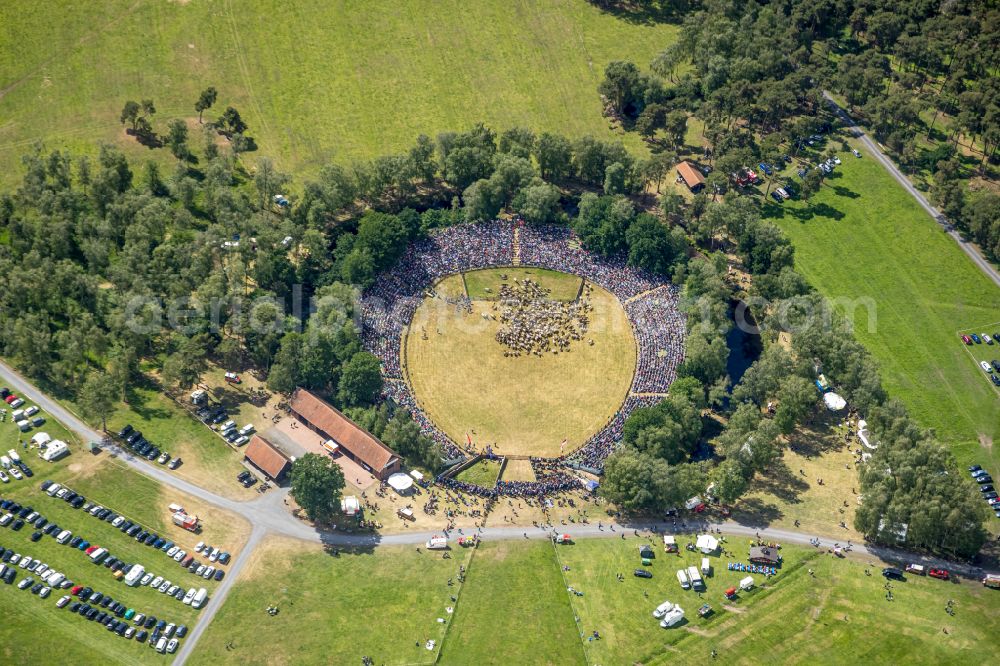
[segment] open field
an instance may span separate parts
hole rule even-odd
[[[499,463],[488,460],[481,460],[474,465],[464,470],[456,477],[459,481],[476,484],[485,487],[494,487],[499,470]]]
[[[550,542],[485,542],[478,548],[472,560],[453,623],[442,649],[440,664],[563,664],[580,663],[582,652],[563,580]]]
[[[358,664],[364,655],[370,655],[377,664],[433,664],[451,616],[446,609],[455,605],[449,597],[458,594],[459,586],[448,587],[447,580],[457,576],[459,566],[467,562],[469,551],[453,550],[451,560],[426,552],[417,553],[414,547],[384,547],[372,552],[341,552],[337,558],[325,552],[320,546],[274,537],[258,549],[205,635],[191,664]],[[279,613],[271,617],[264,611],[270,604],[279,607]],[[434,651],[424,647],[427,639],[437,640]],[[230,641],[235,649],[225,649]]]
[[[34,477],[2,486],[0,495],[36,509],[43,516],[95,544],[104,546],[115,556],[141,565],[183,587],[205,587],[211,593],[219,583],[206,581],[182,569],[162,552],[136,542],[112,526],[38,490],[40,482],[47,478],[64,483],[94,502],[100,503],[165,536],[191,553],[197,540],[209,541],[235,554],[245,541],[247,526],[237,517],[205,505],[181,493],[165,489],[152,481],[103,457],[94,457],[74,447],[71,456],[52,464],[22,454],[36,472]],[[0,612],[6,620],[0,625],[0,652],[10,663],[49,663],[58,657],[78,658],[81,650],[101,662],[127,664],[163,660],[144,644],[126,640],[54,604],[64,592],[54,590],[45,601],[13,586],[0,585]],[[34,529],[26,525],[20,532],[0,527],[0,545],[43,561],[76,582],[106,593],[136,610],[178,624],[194,625],[198,612],[147,587],[128,587],[112,578],[110,570],[92,565],[84,552],[58,544],[49,535],[34,544],[29,538]],[[185,531],[171,524],[166,504],[176,501],[204,519],[205,528],[200,535]],[[10,436],[5,427],[2,437],[5,448]],[[30,574],[18,569],[18,581]]]
[[[580,290],[582,279],[578,276],[546,269],[508,267],[510,268],[485,269],[464,273],[469,297],[474,300],[496,300],[502,283],[511,284],[515,281],[522,281],[527,278],[539,283],[542,287],[551,290],[549,296],[552,300],[570,301],[575,300]],[[505,275],[506,279],[501,278]]]
[[[492,314],[493,302],[473,301],[473,314],[458,313],[438,298],[425,300],[415,313],[407,339],[406,360],[414,394],[430,418],[456,441],[467,442],[467,432],[477,447],[495,444],[499,454],[558,455],[561,440],[568,439],[566,451],[579,446],[609,420],[622,403],[630,385],[635,365],[636,343],[620,302],[610,293],[596,286],[590,299],[593,309],[586,338],[595,340],[594,346],[582,341],[575,342],[569,352],[539,356],[504,357],[504,349],[495,339],[499,323],[482,315]]]
[[[547,3],[487,1],[472,5],[454,0],[430,4],[412,1],[353,4],[307,0],[292,7],[275,0],[261,0],[250,5],[224,0],[124,3],[102,0],[71,8],[25,0],[13,0],[0,6],[0,160],[5,185],[20,174],[20,157],[39,139],[49,147],[93,153],[100,140],[120,144],[133,156],[174,163],[167,150],[150,151],[126,137],[118,117],[125,99],[153,98],[158,110],[153,123],[160,131],[171,118],[198,118],[192,107],[201,89],[212,84],[220,91],[217,105],[206,116],[213,118],[230,104],[241,110],[262,155],[273,156],[281,170],[309,173],[330,160],[342,162],[408,149],[418,134],[464,129],[480,120],[499,130],[514,126],[608,139],[615,137],[603,116],[595,89],[609,61],[628,58],[644,65],[675,38],[675,26],[617,19],[582,0],[563,0]],[[635,135],[622,137],[633,150],[645,151]],[[195,130],[191,144],[200,150],[201,138]]]
[[[903,400],[920,424],[934,428],[942,441],[950,445],[962,465],[976,461],[996,467],[1000,461],[1000,452],[994,444],[1000,435],[1000,412],[997,395],[965,351],[955,331],[994,322],[1000,306],[1000,291],[968,260],[962,252],[873,159],[857,159],[845,153],[842,164],[809,202],[799,200],[765,204],[766,214],[777,220],[795,245],[797,267],[821,293],[837,301],[853,315],[856,335],[880,363],[883,380],[890,394]]]

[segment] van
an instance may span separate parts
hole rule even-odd
[[[54,588],[60,585],[66,578],[63,573],[56,572],[48,577],[46,581],[49,586]]]
[[[106,556],[108,551],[104,548],[100,547],[90,553],[90,558],[94,563],[98,563]]]
[[[687,568],[687,573],[693,588],[703,588],[704,584],[701,576],[696,566],[691,566]]]
[[[72,537],[72,532],[68,530],[64,530],[56,537],[56,541],[61,544],[66,544]]]
[[[204,588],[200,588],[192,600],[191,604],[192,608],[199,609],[206,603],[207,599],[207,590]]]
[[[679,569],[676,574],[682,589],[690,589],[690,584],[686,573],[684,569]]]
[[[8,456],[0,456],[0,464],[6,469],[11,469],[12,463]]]
[[[54,483],[48,487],[48,488],[45,492],[50,496],[54,496],[62,486],[58,483]]]
[[[240,435],[248,435],[255,430],[253,424],[248,424],[239,429]]]
[[[708,557],[704,557],[701,561],[701,573],[705,576],[710,575],[711,571],[711,565]]]
[[[124,578],[125,585],[136,586],[141,579],[146,573],[144,568],[141,564],[137,564],[132,567]]]

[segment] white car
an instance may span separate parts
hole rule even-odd
[[[0,526],[6,526],[12,522],[14,518],[12,513],[8,513],[0,517]]]
[[[661,619],[664,615],[674,607],[673,602],[665,601],[656,608],[652,613],[653,617],[657,619]]]
[[[217,562],[220,552],[219,548],[213,548],[208,558],[212,562]]]
[[[837,156],[834,156],[833,159],[834,163],[838,165],[842,164],[842,163],[841,159]]]
[[[174,561],[180,562],[184,559],[186,555],[186,551],[182,550],[179,550],[173,557]]]
[[[15,479],[19,480],[23,479],[23,476],[21,472],[18,468],[14,467],[12,467],[9,471],[11,472],[10,473]]]
[[[46,598],[50,595],[51,591],[50,587],[47,586],[42,588],[39,592],[39,596],[42,598]]]
[[[112,525],[117,528],[118,528],[125,522],[125,518],[123,516],[119,516],[112,521]]]
[[[980,367],[982,367],[984,371],[988,373],[992,373],[993,371],[992,366],[991,368],[990,364],[985,361],[981,361],[980,363]]]
[[[9,483],[9,478],[6,473],[1,470],[0,471],[0,482],[7,483]]]
[[[30,417],[39,412],[39,408],[36,406],[31,406],[25,409],[25,415]]]
[[[861,154],[857,149],[853,149],[852,152],[856,158],[860,158],[861,156]]]
[[[63,608],[68,604],[71,599],[71,595],[65,595],[58,600],[56,604],[57,608]]]
[[[167,641],[166,637],[161,637],[157,642],[155,647],[156,651],[160,653],[164,653],[166,649]]]
[[[146,573],[142,578],[139,585],[147,586],[152,580],[155,574],[150,573]]]
[[[200,564],[197,568],[195,572],[195,574],[201,576],[207,568],[205,564]]]
[[[984,333],[980,333],[980,337],[981,337],[984,343],[988,344],[988,345],[993,343],[993,340],[988,334]]]
[[[211,578],[215,571],[215,567],[211,566],[208,566],[202,575],[204,579],[211,579]]]
[[[20,554],[16,553],[11,557],[11,558],[9,562],[10,566],[17,565],[21,558]]]
[[[45,574],[49,569],[47,564],[42,563],[34,569],[34,573],[40,576]]]
[[[205,547],[205,543],[203,541],[199,541],[196,545],[194,549],[195,553],[201,553],[202,549]]]
[[[173,557],[180,549],[178,546],[174,546],[167,550],[167,554],[169,557]]]
[[[165,593],[169,589],[172,584],[170,580],[166,580],[158,587],[158,591],[161,593]]]
[[[197,592],[196,588],[190,588],[185,595],[182,601],[185,605],[190,605]]]
[[[69,493],[69,489],[65,487],[59,489],[56,494],[55,497],[62,499]]]
[[[173,596],[174,596],[179,588],[177,585],[171,585],[167,591],[167,595],[172,597]]]
[[[168,643],[166,648],[167,652],[172,654],[176,651],[178,644],[178,640],[173,637]]]
[[[18,566],[23,569],[27,569],[31,565],[34,563],[31,557],[26,557],[21,560]],[[34,562],[37,563],[37,561]]]
[[[163,577],[161,576],[156,576],[152,581],[149,586],[155,589],[159,587],[163,581]]]
[[[133,627],[128,627],[125,632],[124,637],[127,639],[132,639],[136,632],[136,629]]]

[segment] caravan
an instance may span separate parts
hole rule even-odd
[[[690,580],[691,584],[694,589],[705,588],[703,581],[697,567],[691,566],[687,568],[687,573]]]
[[[682,589],[690,589],[690,584],[686,573],[684,569],[678,569],[676,575]]]

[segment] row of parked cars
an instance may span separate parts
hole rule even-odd
[[[71,589],[71,594],[61,597],[56,604],[58,608],[68,607],[71,612],[105,627],[110,631],[124,638],[144,642],[148,639],[151,647],[162,653],[176,651],[179,639],[184,637],[189,629],[184,625],[176,625],[151,615],[147,615],[114,600],[110,595],[106,595],[89,587],[76,586]]]
[[[979,465],[973,465],[968,469],[974,481],[978,484],[981,494],[992,510],[997,518],[1000,518],[1000,498],[993,484],[993,480],[990,474]]]
[[[22,432],[26,432],[33,427],[39,427],[45,423],[44,417],[36,416],[40,410],[34,405],[22,408],[25,404],[25,400],[12,393],[8,387],[0,387],[0,397],[10,408],[14,410],[11,415],[14,422]]]
[[[985,332],[977,334],[975,333],[961,335],[961,340],[967,345],[984,344],[989,345],[993,345],[995,341],[1000,341],[1000,332],[996,332],[991,336]],[[1000,387],[1000,375],[993,372],[1000,373],[1000,360],[994,359],[990,362],[982,361],[979,362],[980,367],[986,372],[994,385]]]
[[[242,446],[246,444],[255,427],[250,423],[239,428],[235,421],[229,418],[227,410],[223,407],[212,408],[208,407],[202,407],[195,413],[203,422],[213,428],[217,427],[218,433],[227,441],[237,446]]]
[[[69,588],[73,585],[73,581],[69,580],[65,574],[50,567],[39,559],[18,553],[0,546],[0,560],[3,564],[0,568],[0,579],[9,585],[13,583],[17,574],[16,570],[18,567],[30,574],[37,577],[28,576],[18,583],[19,589],[31,589],[32,593],[44,598],[48,596],[53,589]]]
[[[14,449],[9,449],[6,455],[0,455],[0,482],[9,483],[11,478],[17,480],[21,480],[26,477],[33,477],[33,471],[27,464],[22,461],[18,452]]]
[[[143,435],[141,431],[135,429],[131,424],[127,424],[118,432],[118,437],[124,441],[136,454],[145,458],[151,461],[156,461],[162,465],[166,465],[172,470],[177,469],[182,463],[182,459],[179,457],[172,459],[169,453],[162,451],[156,446],[149,442]]]

